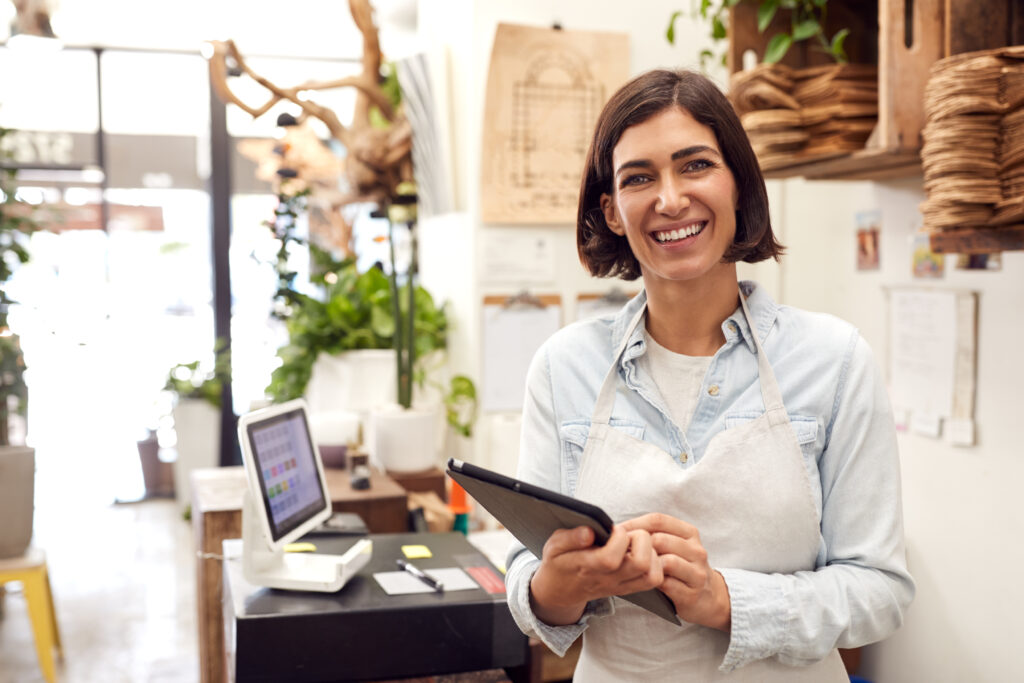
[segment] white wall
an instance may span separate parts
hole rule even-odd
[[[1024,363],[1015,351],[1024,335],[1024,309],[1017,296],[1024,291],[1024,253],[1005,254],[1001,273],[947,271],[944,279],[926,286],[969,288],[979,292],[979,337],[976,421],[978,446],[957,449],[941,441],[905,434],[900,436],[908,558],[919,588],[903,629],[885,642],[865,648],[862,674],[877,683],[1013,680],[1024,667],[1014,661],[1022,632],[1017,615],[1024,606],[1024,583],[1017,578],[1017,568],[1024,565],[1024,512],[1017,490],[1024,478],[1024,461],[1014,425],[1024,404],[1018,393],[1024,384]],[[479,303],[484,294],[503,293],[480,278],[478,259],[487,240],[511,230],[519,234],[543,233],[554,238],[557,263],[565,267],[548,286],[531,286],[534,291],[560,293],[565,302],[607,283],[593,283],[577,265],[573,227],[569,225],[537,227],[487,226],[479,221],[480,140],[486,75],[495,26],[500,20],[547,27],[557,20],[567,29],[619,30],[631,34],[631,73],[659,66],[690,66],[705,41],[705,27],[680,25],[680,45],[671,48],[662,38],[668,15],[689,3],[660,0],[642,3],[642,10],[606,0],[419,1],[420,30],[447,48],[458,213],[424,228],[424,241],[443,235],[458,262],[446,260],[441,250],[424,257],[424,279],[433,288],[453,293],[458,330],[451,345],[456,368],[480,378]],[[774,226],[789,250],[781,265],[742,266],[740,275],[762,281],[781,302],[838,315],[858,325],[883,365],[887,354],[886,287],[911,284],[909,234],[920,224],[916,206],[923,198],[919,177],[891,183],[779,181],[768,183]],[[875,272],[855,271],[854,213],[871,208],[882,210],[881,269]],[[486,415],[479,421],[474,458],[506,470],[513,464],[496,461],[492,450],[515,438],[514,415]],[[507,283],[507,292],[518,289],[518,283]]]
[[[1021,629],[1019,614],[1024,604],[1024,586],[1018,571],[1024,563],[1024,508],[1019,500],[1024,471],[1020,434],[1024,366],[1018,350],[1024,331],[1024,252],[1006,252],[1000,272],[953,270],[948,259],[944,278],[933,282],[912,279],[910,272],[910,234],[920,223],[916,205],[924,199],[919,178],[890,184],[789,181],[774,183],[782,196],[782,224],[790,251],[783,268],[783,300],[789,304],[833,313],[858,325],[882,364],[888,355],[886,287],[906,285],[978,291],[977,446],[959,449],[939,440],[906,433],[899,436],[903,475],[905,523],[909,566],[918,584],[918,594],[902,630],[889,640],[865,649],[863,674],[877,683],[926,681],[941,682],[1020,680],[1024,666],[1020,662]],[[876,208],[882,211],[880,271],[855,271],[854,212]]]

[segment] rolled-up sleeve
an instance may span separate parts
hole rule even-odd
[[[903,533],[900,471],[895,429],[884,381],[867,343],[854,332],[845,360],[819,465],[822,490],[821,532],[824,545],[815,570],[784,574],[767,574],[732,568],[719,568],[728,586],[732,609],[730,645],[720,668],[726,672],[758,659],[773,657],[786,664],[799,665],[821,660],[835,647],[850,648],[881,640],[901,626],[904,612],[914,597],[915,586],[906,566]]]

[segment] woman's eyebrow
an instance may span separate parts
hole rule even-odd
[[[721,153],[714,148],[706,145],[695,145],[675,151],[671,156],[672,161],[703,153],[710,153],[721,158]],[[623,171],[630,168],[650,168],[654,165],[652,161],[647,159],[639,159],[623,162],[614,172],[614,176],[618,175]]]
[[[708,152],[720,157],[721,155],[719,151],[707,145],[694,145],[674,152],[671,156],[672,161],[698,154]]]

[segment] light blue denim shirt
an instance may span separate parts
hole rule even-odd
[[[720,668],[727,671],[759,659],[773,657],[792,666],[819,660],[836,647],[855,647],[884,638],[899,627],[915,588],[905,565],[899,464],[894,424],[885,385],[869,347],[854,327],[832,316],[778,305],[753,282],[742,282],[757,332],[773,369],[799,443],[820,522],[820,543],[815,570],[784,575],[759,573],[740,567],[717,567],[727,582],[732,608],[730,645]],[[596,395],[630,319],[646,301],[642,292],[615,315],[573,323],[552,336],[535,355],[527,377],[518,478],[573,496]],[[642,371],[635,359],[646,352],[641,328],[635,329],[619,362],[621,384],[610,424],[673,455],[681,467],[693,467],[716,434],[763,414],[755,345],[741,308],[721,324],[726,341],[711,360],[690,425],[685,434],[674,424],[652,378]],[[520,628],[561,654],[582,634],[591,618],[606,618],[615,612],[611,599],[591,601],[579,623],[555,628],[539,621],[530,608],[529,583],[540,561],[518,543],[510,550],[506,580],[510,609]]]

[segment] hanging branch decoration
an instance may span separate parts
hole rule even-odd
[[[223,101],[237,106],[257,119],[281,101],[287,101],[297,106],[301,112],[294,120],[300,126],[312,118],[322,121],[331,136],[346,150],[341,168],[345,189],[327,196],[332,222],[344,234],[335,242],[347,246],[351,239],[351,221],[342,210],[351,204],[372,203],[385,208],[392,203],[400,183],[413,181],[412,160],[412,128],[404,114],[394,106],[381,81],[382,56],[372,8],[367,0],[349,0],[349,6],[353,19],[363,38],[362,73],[331,81],[309,81],[290,87],[281,87],[253,70],[248,64],[233,41],[211,41],[212,53],[209,59],[210,76],[214,89]],[[346,128],[334,111],[309,99],[309,93],[346,87],[356,88],[357,94],[352,124]],[[246,74],[269,92],[268,99],[257,106],[247,103],[232,91],[228,77],[234,74]],[[313,196],[317,195],[317,186],[313,185]]]

